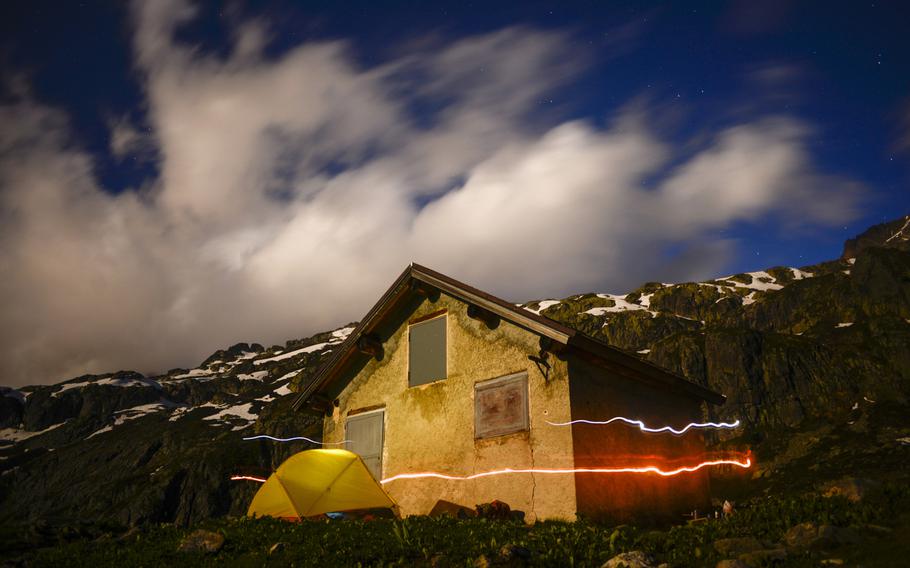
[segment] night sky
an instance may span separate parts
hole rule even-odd
[[[0,242],[0,384],[50,383],[82,373],[130,368],[149,372],[194,365],[214,350],[238,341],[280,342],[338,326],[360,317],[409,261],[415,261],[517,302],[591,291],[625,293],[644,282],[696,280],[779,265],[802,266],[839,256],[843,241],[870,226],[910,212],[910,9],[904,2],[589,2],[567,3],[305,2],[191,3],[171,0],[143,3],[9,1],[0,7]]]

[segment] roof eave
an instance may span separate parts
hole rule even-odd
[[[430,269],[417,264],[410,264],[400,275],[365,316],[348,337],[332,354],[293,403],[292,408],[298,411],[310,396],[324,386],[341,367],[356,349],[357,340],[365,333],[369,333],[382,318],[400,294],[406,290],[405,285],[412,279],[425,283],[464,301],[475,304],[512,323],[565,345],[569,345],[605,360],[639,373],[667,386],[714,404],[724,404],[725,396],[691,382],[662,368],[626,353],[621,350],[596,340],[562,324],[524,309]]]

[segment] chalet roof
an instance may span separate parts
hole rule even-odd
[[[723,404],[725,396],[695,384],[680,376],[609,345],[577,330],[527,310],[418,264],[411,264],[402,273],[319,370],[299,394],[292,407],[297,410],[314,394],[326,387],[354,356],[360,353],[364,340],[369,340],[371,332],[391,313],[401,300],[411,293],[436,289],[511,323],[541,336],[541,342],[558,348],[563,346],[591,356],[599,363],[624,376],[654,384],[716,404]]]

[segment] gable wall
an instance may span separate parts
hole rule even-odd
[[[408,354],[407,323],[398,327],[384,343],[385,354],[382,361],[370,360],[338,395],[339,405],[324,423],[324,441],[337,442],[344,439],[344,421],[349,412],[378,407],[385,407],[385,441],[383,449],[382,478],[398,474],[433,471],[454,475],[465,475],[504,468],[573,468],[572,429],[551,427],[544,422],[570,420],[566,363],[549,356],[552,367],[548,381],[528,356],[539,353],[538,336],[503,320],[494,330],[466,316],[467,305],[443,292],[435,303],[424,299],[407,319],[412,320],[446,308],[448,379],[409,389],[407,379]],[[573,475],[520,474],[501,475],[466,481],[428,479],[396,481],[383,485],[405,514],[427,514],[439,498],[470,507],[497,499],[525,512],[528,520],[543,518],[575,519],[576,501]],[[526,370],[528,376],[530,431],[474,441],[474,383]]]

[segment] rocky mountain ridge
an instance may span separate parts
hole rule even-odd
[[[738,438],[713,443],[754,445],[761,456],[755,487],[789,479],[782,471],[808,468],[819,479],[854,472],[860,463],[875,475],[887,475],[910,457],[910,239],[909,216],[871,228],[846,244],[843,258],[800,268],[778,267],[695,283],[648,283],[625,295],[590,294],[526,303],[525,308],[584,331],[729,396],[725,405],[704,410],[711,419],[741,419],[747,424]],[[265,474],[291,454],[311,446],[305,441],[282,443],[244,439],[260,433],[278,437],[319,435],[321,417],[290,411],[291,393],[311,376],[330,352],[352,331],[351,325],[271,348],[241,343],[212,354],[195,369],[176,369],[155,378],[128,371],[79,377],[58,384],[1,390],[0,395],[0,523],[97,518],[125,524],[165,521],[187,524],[215,516],[243,514],[256,486],[229,480],[236,473]]]

